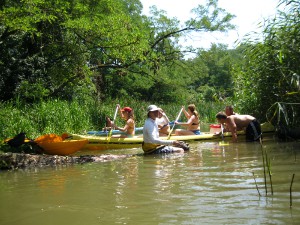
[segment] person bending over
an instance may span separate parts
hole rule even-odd
[[[217,121],[222,124],[225,123],[228,130],[231,132],[232,136],[232,140],[233,142],[237,142],[237,131],[245,129],[246,135],[246,140],[249,141],[255,141],[260,139],[262,135],[260,123],[258,122],[256,118],[250,115],[235,115],[227,116],[224,112],[220,112],[216,114]]]

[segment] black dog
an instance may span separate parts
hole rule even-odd
[[[11,139],[7,141],[7,144],[11,146],[12,147],[18,148],[19,147],[23,144],[25,143],[26,133],[22,132],[21,132]]]

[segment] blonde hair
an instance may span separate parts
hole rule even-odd
[[[190,104],[188,107],[188,108],[192,113],[194,115],[198,118],[199,117],[199,113],[198,113],[194,104]]]

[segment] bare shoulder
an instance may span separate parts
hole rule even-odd
[[[231,116],[227,116],[226,121],[234,121],[234,119],[238,116],[234,115],[229,115]]]
[[[133,119],[131,118],[127,120],[127,124],[134,124],[135,123]]]

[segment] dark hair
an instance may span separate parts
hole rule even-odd
[[[219,119],[226,119],[227,117],[227,116],[224,112],[220,112],[216,114],[216,118]]]
[[[233,106],[232,105],[228,105],[224,108],[229,108],[227,109],[233,110]]]

